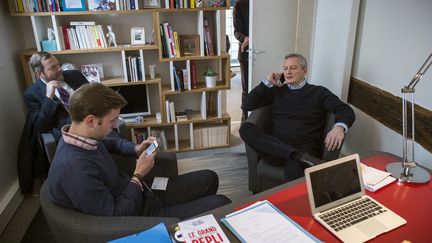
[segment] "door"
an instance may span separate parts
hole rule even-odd
[[[296,43],[296,39],[298,0],[250,0],[249,29],[249,37],[250,41],[249,48],[249,91],[255,87],[260,82],[271,72],[282,72],[282,67],[283,57],[287,54],[295,51]]]

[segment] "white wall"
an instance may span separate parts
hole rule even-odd
[[[23,78],[19,61],[19,52],[23,47],[23,37],[17,35],[16,31],[20,26],[18,18],[13,18],[9,16],[9,9],[7,5],[7,1],[1,1],[0,6],[0,74],[1,79],[0,84],[0,182],[0,234],[21,201],[22,197],[18,191],[17,170],[17,149],[20,136],[24,123],[25,113],[23,107],[22,92],[18,84]]]
[[[389,92],[397,96],[401,96],[400,89],[408,83],[432,51],[432,29],[430,25],[432,21],[432,0],[416,0],[412,1],[396,0],[365,0],[361,2],[360,13],[353,64],[352,75],[357,78]],[[387,151],[402,156],[402,136],[382,125],[372,118],[356,109],[357,119],[347,138],[344,149],[345,153],[378,150]],[[420,82],[416,87],[415,102],[427,109],[432,110],[432,100],[430,96],[430,90],[432,90],[432,69],[425,74]],[[432,169],[432,154],[417,144],[415,155],[416,161]]]

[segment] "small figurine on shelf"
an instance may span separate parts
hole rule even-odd
[[[117,47],[117,45],[115,35],[113,31],[112,30],[112,25],[107,25],[108,33],[106,35],[108,39],[108,46],[113,46]]]

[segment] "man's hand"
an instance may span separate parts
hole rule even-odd
[[[135,151],[137,155],[138,156],[142,155],[142,154],[147,148],[147,147],[155,141],[158,140],[154,137],[148,137],[147,139],[140,144],[137,144],[135,147]]]
[[[345,133],[344,132],[344,128],[340,126],[335,126],[327,135],[325,141],[325,145],[327,150],[330,151],[334,151],[335,149],[339,149],[342,145]]]
[[[243,41],[242,45],[241,46],[241,52],[244,52],[247,48],[249,44],[249,40],[248,36],[246,36]]]
[[[149,155],[148,156],[145,152],[141,154],[137,160],[136,167],[134,173],[134,175],[137,174],[141,176],[144,176],[153,168],[154,164],[154,159],[157,153],[157,151]]]
[[[268,74],[266,78],[266,80],[270,82],[270,83],[279,87],[281,87],[283,85],[280,81],[280,79],[282,75],[282,73],[273,72],[273,73]]]
[[[52,99],[54,97],[56,88],[61,87],[63,83],[60,81],[52,80],[46,84],[46,97],[49,97],[47,98]]]

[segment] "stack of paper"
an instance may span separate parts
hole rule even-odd
[[[264,201],[260,201],[248,207],[230,214],[220,220],[236,235],[236,237],[242,242],[258,242],[263,243],[267,242],[271,243],[276,242],[321,242],[313,236],[269,202],[266,200]]]
[[[372,192],[374,192],[383,187],[397,180],[393,177],[389,175],[391,174],[388,172],[383,171],[361,164],[362,175],[364,183],[366,189]]]

